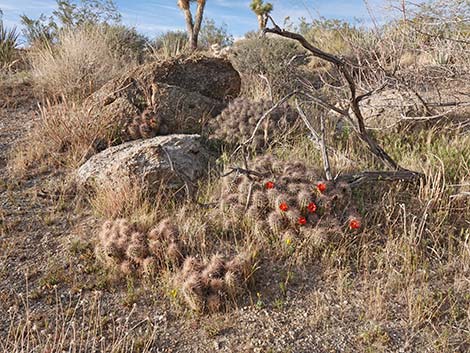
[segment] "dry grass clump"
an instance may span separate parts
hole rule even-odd
[[[347,184],[322,181],[318,173],[301,162],[284,162],[269,156],[262,156],[255,159],[250,167],[264,177],[242,174],[226,180],[222,188],[220,206],[228,224],[239,219],[241,215],[245,215],[252,222],[256,233],[267,235],[274,234],[278,240],[282,240],[287,244],[296,243],[307,239],[312,244],[320,245],[325,243],[330,234],[340,234],[342,229],[348,228],[355,229],[361,228],[361,219],[353,202],[351,191]]]
[[[231,301],[234,301],[242,292],[246,282],[251,277],[253,270],[253,258],[247,253],[241,253],[228,260],[219,254],[213,255],[209,261],[202,261],[194,257],[187,257],[184,262],[182,267],[174,277],[174,283],[187,306],[197,312],[207,312],[212,313],[220,311],[227,307]]]
[[[112,109],[101,108],[89,99],[79,103],[66,99],[59,104],[54,104],[48,100],[39,109],[40,118],[25,138],[25,143],[19,144],[13,153],[11,164],[16,175],[24,175],[28,170],[41,165],[48,167],[63,166],[74,169],[83,163],[92,156],[108,147],[124,141],[155,137],[161,129],[160,119],[153,110],[148,109],[140,113],[138,109],[130,105],[124,100],[117,101]]]
[[[216,119],[212,120],[210,124],[212,138],[220,139],[230,144],[239,144],[244,142],[251,137],[259,120],[273,105],[272,101],[262,100],[257,102],[244,98],[237,98],[228,105]],[[251,145],[256,150],[266,147],[273,142],[272,140],[278,138],[286,139],[294,131],[299,128],[299,123],[298,115],[289,105],[285,104],[277,108],[264,119],[257,131]]]
[[[117,76],[121,72],[123,67],[132,64],[126,61],[113,47],[107,37],[107,32],[98,26],[85,26],[72,30],[65,30],[60,32],[57,44],[52,45],[48,44],[41,46],[34,47],[30,54],[33,79],[39,90],[50,96],[59,97],[65,96],[70,99],[81,99],[88,96],[99,88],[110,79]]]
[[[95,251],[97,258],[110,268],[115,269],[124,274],[140,273],[147,274],[154,273],[165,266],[176,266],[181,262],[183,252],[181,243],[179,241],[179,233],[176,227],[173,226],[168,219],[163,220],[154,228],[147,233],[135,223],[130,223],[124,219],[118,219],[114,221],[108,221],[104,223],[98,237],[98,242],[96,246]]]
[[[39,109],[40,119],[25,137],[24,143],[19,144],[13,153],[10,163],[15,174],[20,175],[24,174],[33,167],[38,167],[38,164],[48,167],[55,166],[77,167],[92,155],[104,149],[115,139],[116,131],[116,125],[111,116],[100,119],[97,118],[93,106],[85,103],[81,104],[65,100],[61,104],[55,105],[48,101]]]

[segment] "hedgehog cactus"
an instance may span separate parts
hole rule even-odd
[[[165,219],[149,232],[148,237],[148,245],[151,253],[163,267],[166,263],[174,265],[178,265],[182,259],[183,253],[182,246],[179,241],[179,230],[171,223],[169,219]]]
[[[237,98],[229,104],[225,110],[210,123],[211,138],[219,139],[231,144],[239,144],[244,142],[250,138],[260,118],[273,106],[272,102],[266,100],[257,102],[242,98]],[[298,114],[288,105],[284,104],[273,111],[264,119],[256,133],[252,143],[253,149],[258,150],[267,146],[276,138],[288,135],[289,131],[294,131],[298,128],[299,124]]]
[[[134,117],[127,126],[124,131],[124,140],[133,140],[149,138],[155,137],[159,133],[161,133],[161,119],[153,109],[147,108],[149,109],[144,110],[141,114]]]
[[[98,237],[99,241],[96,251],[97,257],[105,263],[109,265],[116,265],[120,266],[123,262],[127,260],[127,251],[133,234],[137,232],[136,226],[127,222],[125,219],[119,219],[113,222],[111,220],[104,223]]]
[[[337,229],[347,224],[350,229],[358,229],[361,225],[356,209],[352,203],[351,191],[347,184],[320,181],[318,174],[313,170],[306,167],[304,163],[298,162],[283,162],[267,156],[262,156],[255,159],[252,163],[251,169],[261,173],[263,177],[247,176],[243,174],[225,180],[222,188],[220,206],[224,213],[228,215],[227,219],[236,221],[241,213],[249,218],[254,224],[255,231],[268,232],[275,235],[281,240],[290,243],[298,239],[317,237],[321,238],[318,228],[325,229]],[[317,239],[320,245],[322,239]],[[240,212],[241,208],[247,212]]]
[[[183,300],[192,310],[200,312],[216,312],[221,310],[227,306],[228,300],[233,299],[240,293],[244,283],[251,275],[252,263],[252,257],[245,254],[240,254],[228,261],[220,255],[216,254],[208,261],[204,262],[200,261],[193,257],[187,257],[183,264],[182,268],[176,276],[175,281],[176,286],[179,287]]]
[[[177,228],[170,223],[168,219],[163,220],[153,229],[147,233],[143,232],[136,224],[132,224],[124,219],[120,219],[113,221],[108,221],[104,223],[98,237],[98,243],[95,250],[98,259],[109,267],[116,268],[126,275],[136,271],[143,273],[150,274],[166,265],[177,266],[181,262],[183,255],[182,246],[178,239],[179,235]]]

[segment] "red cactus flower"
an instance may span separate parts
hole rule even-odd
[[[298,222],[300,225],[305,225],[307,222],[306,218],[304,217],[299,217]]]
[[[270,181],[268,181],[267,183],[266,181],[265,188],[268,189],[273,189],[275,186],[274,182]]]
[[[317,184],[317,188],[322,194],[325,190],[326,192],[327,186],[324,182],[320,182]]]
[[[280,210],[284,212],[288,211],[289,207],[287,204],[288,203],[282,202],[279,206]]]
[[[359,228],[361,228],[361,224],[360,220],[356,219],[355,220],[354,218],[349,221],[349,226],[351,230],[361,229]]]
[[[310,202],[312,203],[309,203],[307,207],[309,212],[312,213],[313,213],[317,210],[317,206],[314,202]]]

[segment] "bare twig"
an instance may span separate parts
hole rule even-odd
[[[187,177],[183,174],[178,171],[174,166],[173,162],[170,155],[166,149],[165,147],[161,147],[161,148],[165,154],[168,160],[171,171],[183,181],[187,199],[188,201],[191,199],[191,195],[195,195],[193,194],[195,193],[190,191],[194,191],[194,187]]]
[[[335,182],[347,182],[350,186],[355,187],[367,182],[388,181],[412,181],[423,176],[419,173],[406,170],[400,170],[398,171],[368,171],[357,173],[340,175],[335,178]]]
[[[462,104],[454,108],[441,113],[429,116],[425,116],[413,117],[406,116],[402,114],[401,117],[402,120],[422,120],[420,121],[432,120],[447,116],[447,115],[452,113],[456,111],[459,108],[470,104]]]
[[[252,170],[248,170],[243,168],[235,167],[233,168],[231,168],[230,171],[222,175],[222,177],[225,177],[235,173],[243,174],[249,176],[255,176],[261,178],[265,177],[266,175],[262,173]]]
[[[323,164],[327,180],[332,180],[331,170],[327,150],[327,146],[325,140],[325,132],[324,119],[321,115],[321,135],[319,136],[310,123],[310,122],[296,100],[296,106],[300,116],[307,128],[310,132],[317,145],[319,146],[322,153]]]
[[[321,140],[320,136],[313,127],[300,106],[297,100],[296,101],[296,107],[299,114],[305,125],[310,132],[311,134],[311,140],[313,140],[316,146],[321,150]],[[326,149],[330,152],[335,154],[338,157],[344,160],[346,160],[350,162],[355,162],[343,154],[332,148],[331,146],[325,145]]]
[[[324,119],[323,115],[320,116],[321,132],[321,148],[323,164],[326,177],[327,180],[332,180],[331,168],[330,165],[326,146],[325,135],[325,128]]]
[[[315,130],[306,116],[304,112],[299,105],[297,99],[296,102],[296,107],[299,114],[305,125],[310,132],[315,142],[319,145],[321,144],[321,141],[320,136]]]
[[[269,90],[269,98],[272,102],[273,98],[272,87],[270,83],[268,78],[264,75],[263,74],[259,74],[258,76],[265,81]]]
[[[457,194],[455,194],[450,196],[450,199],[454,199],[470,197],[470,192],[461,192]]]

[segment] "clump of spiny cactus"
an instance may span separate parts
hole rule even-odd
[[[183,245],[178,241],[179,235],[178,230],[166,219],[162,221],[153,229],[146,233],[139,226],[124,219],[119,219],[114,221],[106,221],[103,225],[98,237],[98,242],[96,246],[96,253],[98,258],[109,267],[116,269],[125,274],[129,274],[137,272],[144,273],[153,273],[166,265],[175,266],[179,265],[183,257]]]
[[[204,262],[194,257],[187,257],[184,262],[182,267],[175,277],[175,284],[185,303],[193,310],[199,312],[208,312],[212,313],[220,311],[227,307],[231,301],[235,300],[242,292],[245,284],[252,274],[253,264],[253,257],[246,253],[235,256],[229,260],[218,254],[212,256],[210,260]]]
[[[133,140],[147,138],[151,138],[156,136],[160,133],[162,128],[161,119],[155,111],[154,109],[148,108],[139,115],[135,116],[127,125],[124,130],[125,140]]]
[[[149,250],[156,259],[161,267],[166,264],[175,265],[180,264],[183,258],[183,245],[179,240],[179,233],[178,228],[171,223],[169,219],[166,219],[162,221],[148,233],[148,242]]]
[[[225,110],[210,123],[211,138],[219,139],[231,144],[239,144],[244,142],[251,137],[259,120],[274,104],[270,101],[264,100],[257,102],[249,100],[245,98],[237,98],[229,104]],[[288,105],[284,104],[274,110],[263,120],[254,137],[251,146],[256,150],[260,149],[267,146],[273,142],[273,139],[283,136],[287,136],[290,132],[295,131],[299,126],[298,114]]]
[[[323,181],[315,170],[308,168],[303,162],[284,162],[268,156],[262,156],[255,159],[250,165],[250,169],[256,171],[258,175],[250,175],[242,174],[227,178],[222,187],[220,205],[227,224],[240,219],[240,215],[247,217],[254,225],[255,231],[259,233],[272,234],[289,244],[298,240],[307,238],[319,243],[326,241],[327,233],[346,227],[357,229],[361,227],[361,220],[352,201],[351,190],[347,184]]]

